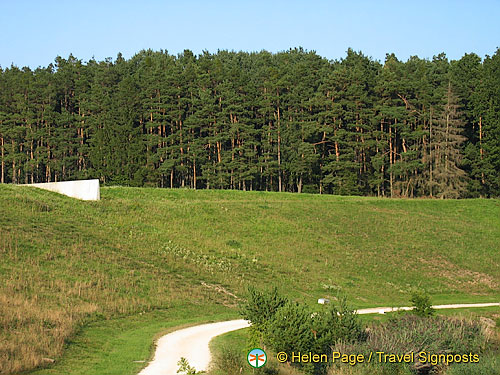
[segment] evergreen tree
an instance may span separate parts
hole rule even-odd
[[[446,94],[444,106],[441,115],[433,128],[431,144],[432,156],[431,162],[433,165],[433,184],[431,187],[434,195],[441,198],[458,198],[462,196],[465,190],[466,185],[465,178],[465,173],[460,167],[462,158],[461,149],[461,145],[466,138],[462,135],[463,129],[462,115],[458,108],[458,101],[452,90],[450,81]]]

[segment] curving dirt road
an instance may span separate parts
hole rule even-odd
[[[235,330],[248,327],[249,323],[245,320],[234,320],[200,325],[175,331],[162,337],[158,340],[154,358],[152,362],[138,374],[143,375],[177,375],[177,371],[178,367],[177,363],[182,356],[187,359],[190,365],[198,371],[205,370],[209,367],[210,357],[209,344],[210,340],[216,336]]]
[[[177,375],[177,371],[178,367],[177,363],[182,356],[187,359],[190,365],[198,371],[206,370],[209,366],[210,358],[209,343],[212,338],[225,333],[250,326],[247,320],[233,320],[229,321],[206,324],[195,326],[173,332],[162,337],[158,340],[154,358],[147,367],[142,370],[138,375]],[[432,306],[436,309],[467,308],[474,307],[485,307],[500,306],[500,303],[480,303],[476,304],[462,304],[438,305]],[[382,314],[400,309],[409,311],[412,307],[400,307],[398,308],[386,307],[371,308],[361,309],[356,312],[359,314],[371,314],[378,313]]]

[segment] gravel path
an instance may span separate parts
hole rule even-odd
[[[235,330],[248,327],[249,323],[245,320],[234,320],[200,325],[175,331],[162,337],[158,340],[154,358],[152,362],[138,374],[143,375],[177,375],[177,371],[178,367],[177,363],[182,356],[187,359],[190,365],[198,371],[207,369],[210,361],[210,357],[209,344],[210,340],[216,336]]]
[[[154,358],[145,369],[143,369],[138,375],[177,375],[177,371],[178,367],[177,363],[182,356],[187,359],[190,365],[198,371],[205,370],[209,367],[210,359],[209,343],[211,339],[219,335],[250,326],[247,320],[234,320],[229,321],[206,324],[195,326],[175,331],[162,337],[158,340]],[[475,304],[464,304],[434,305],[434,309],[445,309],[460,308],[500,306],[500,303],[479,303]],[[357,310],[358,314],[369,314],[378,313],[382,314],[400,309],[409,311],[412,307],[401,307],[397,308],[387,307],[376,307]]]
[[[482,307],[489,307],[500,306],[500,303],[477,303],[473,304],[459,304],[437,305],[431,306],[435,309],[454,309],[459,308]],[[377,313],[382,314],[399,310],[411,310],[413,307],[377,307],[375,308],[371,308],[361,309],[356,312],[359,314],[372,314]]]

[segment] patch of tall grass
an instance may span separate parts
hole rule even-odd
[[[374,359],[371,364],[366,364],[368,374],[371,370],[375,374],[403,374],[410,373],[423,374],[432,373],[436,374],[443,373],[449,368],[457,366],[457,360],[462,367],[463,358],[467,357],[465,368],[475,367],[481,362],[481,358],[487,358],[492,355],[498,355],[497,349],[500,342],[480,321],[474,319],[436,316],[432,317],[423,317],[413,314],[406,313],[390,319],[389,321],[369,328],[366,341],[345,343],[339,342],[333,346],[332,351],[349,354],[363,354],[365,358],[369,357],[371,352]],[[384,354],[401,356],[407,354],[412,355],[412,361],[399,361],[392,363]],[[345,369],[341,370],[338,366],[332,368],[328,374],[332,375],[350,373]],[[376,353],[385,353],[380,355]]]

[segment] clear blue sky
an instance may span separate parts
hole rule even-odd
[[[465,53],[474,52],[481,56],[493,54],[500,45],[500,0],[452,1],[385,1],[381,0],[361,1],[301,1],[243,0],[221,1],[212,0],[140,1],[75,0],[71,1],[32,0],[0,0],[0,66],[6,67],[13,63],[18,66],[47,66],[58,55],[66,57],[71,53],[86,62],[93,56],[99,60],[109,57],[115,58],[120,51],[127,59],[142,49],[167,50],[174,55],[188,48],[197,54],[204,50],[215,52],[219,49],[254,51],[266,50],[274,52],[300,46],[331,59],[342,58],[349,46],[375,59],[384,60],[386,52],[393,52],[401,59],[405,60],[412,55],[429,58],[444,51],[450,59],[458,59]]]

